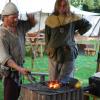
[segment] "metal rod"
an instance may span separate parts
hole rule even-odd
[[[100,46],[99,44],[99,48],[97,60],[97,67],[96,72],[100,72]]]
[[[93,32],[97,26],[100,20],[100,17],[98,20],[91,33],[90,36],[92,36]]]
[[[39,32],[41,28],[41,18],[42,10],[41,8],[40,14],[39,25]]]

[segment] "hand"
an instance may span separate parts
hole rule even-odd
[[[34,14],[30,13],[31,14],[26,13],[27,18],[30,19],[34,19]]]
[[[26,68],[20,67],[19,70],[20,73],[24,75],[28,75],[28,74],[30,71]]]
[[[35,15],[31,13],[29,14],[26,13],[27,18],[33,26],[35,26],[37,22],[34,16]]]

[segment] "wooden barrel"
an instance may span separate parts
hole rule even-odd
[[[28,83],[27,85],[22,85],[21,88],[20,100],[83,100],[83,90],[81,89],[73,89],[65,88],[67,89],[63,88],[57,90],[42,89],[44,88],[40,87],[40,89],[36,89],[36,86],[34,89],[34,85],[31,84],[31,87]]]

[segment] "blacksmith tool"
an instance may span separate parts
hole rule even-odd
[[[33,84],[33,83],[37,83],[36,78],[31,74],[33,73],[29,72],[28,73],[27,77],[29,81]]]

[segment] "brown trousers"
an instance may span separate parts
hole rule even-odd
[[[4,83],[4,100],[18,100],[19,95],[20,91],[20,87],[13,79],[9,78],[5,78]]]
[[[63,64],[59,63],[58,63],[52,59],[49,58],[49,80],[62,80],[62,81],[68,78],[69,77],[73,77],[74,75],[75,61],[76,60],[70,61],[65,61]]]

